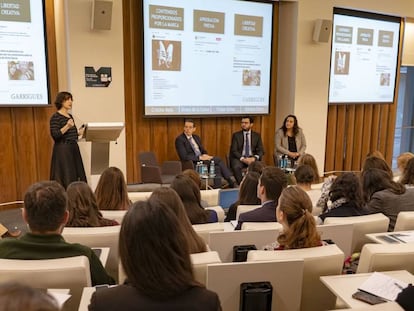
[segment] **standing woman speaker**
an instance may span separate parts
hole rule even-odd
[[[78,130],[76,127],[73,117],[69,112],[72,108],[73,100],[72,94],[68,92],[61,92],[56,95],[55,104],[57,111],[51,116],[50,123],[50,132],[54,142],[51,164],[50,179],[58,182],[66,189],[69,184],[74,181],[87,181],[83,164],[78,144],[78,136],[82,134],[84,130],[83,126]]]
[[[298,125],[297,117],[293,115],[288,115],[284,120],[283,125],[276,131],[275,138],[275,149],[274,153],[277,158],[282,155],[287,155],[291,159],[296,161],[299,157],[305,153],[306,149],[306,142],[304,134],[302,130]]]

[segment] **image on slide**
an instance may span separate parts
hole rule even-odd
[[[349,74],[349,66],[350,56],[350,52],[338,51],[336,51],[335,54],[335,74],[338,75],[345,75]]]
[[[243,77],[242,82],[243,86],[260,86],[261,78],[261,71],[259,70],[252,70],[244,69],[243,72]]]
[[[34,69],[33,62],[31,61],[8,61],[8,70],[9,80],[34,80]]]
[[[171,71],[181,71],[181,41],[157,40],[152,40],[152,70]]]

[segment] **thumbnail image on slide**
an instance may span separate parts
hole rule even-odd
[[[349,68],[350,52],[336,51],[335,54],[335,74],[338,75],[345,75],[349,74]]]
[[[390,86],[390,73],[381,73],[380,78],[380,85],[383,86]]]
[[[261,71],[259,70],[252,70],[244,69],[243,72],[243,78],[242,80],[243,86],[260,86],[261,78]]]
[[[157,40],[152,40],[152,70],[175,71],[181,71],[181,41]]]
[[[33,62],[31,61],[8,61],[8,70],[9,80],[34,80],[34,69]]]

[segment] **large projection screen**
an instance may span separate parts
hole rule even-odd
[[[2,0],[0,3],[0,78],[0,106],[45,106],[49,105],[49,87],[47,71],[47,52],[45,18],[45,5],[44,0]]]
[[[393,103],[394,99],[398,62],[401,18],[398,17],[339,8],[334,8],[333,17],[333,28],[329,92],[329,104],[370,103]]]
[[[174,1],[164,0],[143,0],[144,42],[144,73],[145,93],[144,116],[209,116],[232,115],[261,115],[269,113],[272,38],[273,5],[269,3],[235,0],[178,0]]]

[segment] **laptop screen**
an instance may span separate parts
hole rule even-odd
[[[233,189],[221,189],[219,192],[219,204],[223,209],[227,209],[231,206],[230,205],[236,202],[238,198],[239,190],[240,189],[237,188]]]

